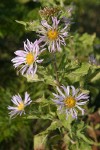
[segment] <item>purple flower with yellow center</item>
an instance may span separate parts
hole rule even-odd
[[[8,106],[8,109],[12,111],[9,113],[9,114],[11,118],[13,117],[17,117],[15,116],[20,115],[21,116],[23,112],[25,115],[25,110],[24,109],[28,104],[29,106],[32,101],[30,98],[28,93],[26,92],[25,91],[25,95],[24,102],[22,99],[20,95],[19,94],[12,97],[11,101],[17,106],[12,107],[14,106]]]
[[[17,56],[11,60],[13,63],[15,68],[21,67],[22,68],[18,71],[21,72],[22,76],[24,74],[30,74],[34,75],[36,73],[37,69],[37,63],[41,63],[43,60],[44,59],[38,60],[38,57],[43,50],[39,51],[39,47],[37,39],[34,43],[30,42],[27,38],[27,42],[28,43],[24,42],[24,50],[19,50],[15,51],[15,53]]]
[[[40,28],[38,32],[39,33],[41,34],[39,35],[40,37],[39,41],[40,43],[43,42],[45,43],[41,46],[43,47],[47,45],[50,52],[61,51],[61,45],[66,45],[65,40],[65,39],[68,35],[68,32],[66,31],[69,25],[69,23],[64,26],[63,29],[60,29],[61,26],[59,25],[60,21],[59,19],[58,21],[56,17],[52,17],[52,22],[53,22],[52,26],[48,24],[46,20],[42,20],[41,22],[42,26],[40,26]]]
[[[53,94],[55,97],[56,98],[52,100],[59,106],[58,109],[60,111],[66,113],[66,120],[70,114],[71,116],[72,114],[72,117],[77,119],[77,114],[79,109],[82,113],[83,116],[84,114],[84,109],[79,106],[86,104],[88,100],[89,97],[88,94],[83,93],[79,93],[79,91],[77,88],[76,90],[74,86],[70,86],[64,87],[66,86],[61,86],[62,90],[63,88],[64,94],[57,86],[57,90],[59,94],[57,94],[53,93]]]

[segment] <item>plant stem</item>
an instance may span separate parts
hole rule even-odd
[[[54,52],[53,54],[53,59],[54,57],[53,62],[54,68],[56,76],[57,85],[60,86],[59,78],[58,75],[58,71],[56,61],[56,56]]]

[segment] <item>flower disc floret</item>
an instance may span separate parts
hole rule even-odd
[[[32,53],[28,53],[26,56],[26,62],[28,65],[32,65],[30,64],[34,63],[34,55]]]
[[[58,32],[55,30],[49,30],[47,33],[48,38],[51,40],[56,40],[58,37]]]
[[[68,108],[72,108],[76,105],[76,101],[74,97],[70,96],[66,98],[65,97],[64,103],[65,101],[65,106]]]
[[[18,109],[19,111],[23,111],[24,109],[24,103],[22,102],[18,105]]]

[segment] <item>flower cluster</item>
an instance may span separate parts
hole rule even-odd
[[[61,45],[66,45],[65,40],[68,36],[68,28],[70,24],[70,22],[66,23],[62,29],[61,28],[60,21],[62,20],[58,20],[57,17],[52,17],[52,25],[49,25],[47,21],[42,19],[41,24],[38,28],[40,29],[38,30],[39,36],[39,40],[37,40],[33,43],[28,40],[28,38],[26,42],[24,42],[24,50],[19,50],[15,51],[15,53],[16,57],[11,60],[12,61],[15,68],[20,68],[19,71],[22,75],[26,74],[31,75],[29,74],[34,75],[36,73],[37,69],[37,63],[42,63],[43,59],[41,59],[39,60],[38,58],[43,50],[41,50],[41,47],[43,48],[44,47],[47,45],[49,52],[52,52],[61,51]],[[40,44],[41,46],[39,46]]]
[[[53,53],[59,51],[57,52],[61,51],[61,46],[64,45],[65,47],[66,43],[65,40],[68,36],[69,25],[71,24],[71,20],[70,20],[67,18],[62,17],[60,19],[52,15],[60,11],[57,9],[48,9],[47,7],[39,12],[44,16],[46,13],[49,18],[49,14],[50,16],[49,21],[45,20],[42,20],[40,26],[38,26],[38,31],[39,39],[37,40],[33,43],[31,42],[27,39],[24,43],[24,49],[15,51],[15,53],[16,57],[11,60],[13,64],[14,68],[18,68],[18,71],[24,76],[28,76],[26,75],[33,77],[35,76],[38,68],[38,64],[42,63],[43,61],[43,59],[39,59],[42,52],[47,48],[48,48],[48,51]],[[61,87],[64,91],[64,93],[57,87],[58,94],[53,93],[53,94],[55,97],[56,98],[52,100],[59,106],[58,108],[60,111],[66,113],[66,118],[71,114],[73,118],[77,118],[78,111],[79,109],[82,113],[83,116],[84,114],[84,109],[79,106],[86,104],[88,100],[89,96],[87,94],[81,93],[79,95],[79,90],[76,90],[74,86],[70,86],[64,87],[66,86],[61,86]],[[28,93],[26,91],[24,101],[19,94],[12,97],[11,101],[16,105],[15,107],[9,106],[8,109],[10,112],[9,114],[11,118],[16,116],[19,115],[25,114],[25,107],[31,103],[32,101],[30,98]],[[48,11],[48,15],[47,13]]]

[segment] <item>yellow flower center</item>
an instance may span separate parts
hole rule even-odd
[[[25,107],[23,102],[22,102],[18,105],[18,109],[19,111],[24,110],[24,106]]]
[[[57,39],[58,35],[58,32],[55,30],[49,30],[47,33],[47,35],[50,40],[54,40]]]
[[[28,53],[26,57],[26,61],[28,65],[31,65],[34,61],[34,55],[32,53]]]
[[[66,98],[65,97],[64,103],[65,101],[65,105],[69,108],[71,108],[75,106],[76,102],[76,100],[72,97],[71,96]]]

